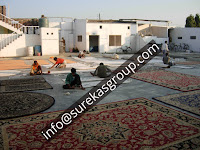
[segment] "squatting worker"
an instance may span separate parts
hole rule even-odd
[[[83,88],[80,77],[76,72],[76,70],[77,69],[73,68],[71,69],[71,73],[68,74],[65,81],[66,85],[63,85],[63,88],[66,89],[75,89],[73,88],[78,87],[83,90],[86,88]]]
[[[101,77],[99,78],[103,78],[107,77],[111,75],[111,70],[106,66],[102,63],[100,63],[98,67],[96,69],[94,73],[90,72],[92,74],[90,75]]]
[[[81,58],[85,58],[85,56],[86,50],[82,50],[84,51],[79,51],[79,53],[78,57]]]
[[[64,59],[60,58],[54,57],[55,62],[56,61],[54,65],[48,69],[52,69],[55,65],[57,69],[57,67],[62,68],[66,68],[66,61]]]
[[[30,75],[41,75],[42,74],[42,70],[40,65],[39,65],[37,61],[34,61],[34,62],[31,67],[31,70]]]
[[[170,68],[170,66],[176,65],[170,61],[170,58],[168,53],[167,52],[163,58],[163,63],[168,65],[167,68]]]

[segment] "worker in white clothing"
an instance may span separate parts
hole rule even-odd
[[[167,46],[167,41],[164,42],[166,43],[162,44],[163,57],[167,54],[165,53],[169,53],[168,44]]]

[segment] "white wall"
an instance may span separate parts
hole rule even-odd
[[[130,27],[131,31],[131,35],[136,35],[138,32],[138,25],[137,21],[135,25],[134,23],[132,24],[131,25],[131,29]]]
[[[138,51],[152,40],[153,40],[157,43],[155,44],[161,44],[165,42],[166,41],[168,41],[168,38],[157,38],[157,36],[148,36],[142,37],[138,34],[131,36],[132,45],[133,49],[132,47],[134,53]]]
[[[142,38],[145,42],[146,44],[150,42],[152,40],[153,40],[157,43],[155,44],[161,44],[165,43],[166,40],[168,43],[168,38],[159,38],[156,36],[146,36]]]
[[[36,35],[32,34],[28,35],[26,34],[24,34],[17,39],[5,47],[0,51],[0,57],[10,57],[23,56],[27,56],[28,52],[27,54],[28,49],[27,51],[28,46],[30,46],[41,45],[40,36],[41,35]]]
[[[89,36],[92,35],[98,35],[99,37],[99,52],[102,53],[112,53],[116,52],[116,48],[121,47],[119,46],[109,46],[109,35],[121,35],[121,45],[125,45],[130,46],[132,45],[130,39],[131,34],[136,34],[137,28],[136,29],[136,24],[124,23],[87,23],[86,32],[86,50],[89,50]],[[128,30],[128,25],[131,28],[129,29]],[[102,26],[102,29],[100,29],[100,26]]]
[[[72,50],[74,45],[73,41],[74,43],[73,36],[73,21],[71,20],[72,21],[62,22],[50,22],[49,25],[50,28],[60,28],[59,33],[59,44],[60,48],[62,48],[61,45],[62,45],[61,40],[62,42],[62,36],[65,40],[65,51],[68,52],[69,52],[71,48]]]
[[[49,22],[49,28],[60,28],[60,22]]]
[[[5,47],[0,52],[0,57],[11,57],[22,56],[26,56],[27,52],[26,46],[25,43],[25,36],[24,34],[16,40],[14,41],[10,44]]]
[[[90,39],[88,38],[87,40],[86,35],[86,19],[75,19],[74,22],[74,27],[73,25],[74,30],[73,33],[74,37],[73,35],[74,41],[74,48],[76,48],[77,46],[78,50],[90,50],[88,49],[87,49],[86,44],[87,42],[86,41]],[[82,35],[82,42],[78,42],[78,36],[81,35]]]
[[[164,44],[166,40],[169,44],[169,38],[156,38],[155,40],[156,44]]]
[[[183,43],[185,43],[189,45],[190,50],[194,51],[195,52],[200,52],[200,28],[173,28],[175,29],[170,29],[170,36],[172,39],[172,43],[178,44]],[[196,39],[190,39],[190,36],[196,36]],[[178,37],[182,37],[182,39],[178,39]]]
[[[135,47],[135,52],[137,52],[147,44],[151,39],[146,40],[148,39],[145,40],[147,41],[143,40],[145,39],[143,38],[139,35],[137,34],[135,37],[136,43],[135,41],[136,46],[135,44],[136,49]]]
[[[40,35],[32,34],[25,34],[25,42],[26,46],[30,46],[41,45],[41,40]]]
[[[60,33],[59,37],[61,41],[62,37],[65,39],[65,45],[66,43],[65,47],[65,51],[68,52],[71,50],[69,49],[73,49],[73,44],[74,46],[73,41],[73,22],[72,21],[68,22],[61,22],[60,29]]]
[[[41,27],[43,28],[40,28],[41,37],[41,41],[42,55],[58,55],[59,53],[59,34],[58,32],[59,28],[47,28]]]

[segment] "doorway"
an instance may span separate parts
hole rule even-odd
[[[99,36],[97,35],[90,35],[89,38],[89,51],[92,52],[99,52]]]

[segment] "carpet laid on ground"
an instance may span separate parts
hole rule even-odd
[[[200,90],[195,91],[187,92],[176,94],[165,96],[153,98],[153,99],[163,102],[167,104],[172,105],[186,111],[188,111],[195,114],[200,115]]]
[[[0,70],[13,70],[22,69],[26,69],[32,67],[29,65],[25,64],[24,60],[2,60],[4,61],[0,61]]]
[[[200,61],[186,61],[184,62],[176,62],[176,64],[187,65],[195,65],[200,64]]]
[[[4,61],[0,61],[0,70],[13,70],[22,69],[26,69],[30,68],[31,70],[31,65],[27,65],[25,62],[25,60],[2,60]],[[45,60],[37,60],[40,65],[48,65],[49,63]]]
[[[92,150],[101,149],[175,149],[200,149],[200,120],[185,114],[143,98],[136,99],[99,105],[95,106],[75,121],[49,142],[42,136],[41,131],[48,124],[60,114],[64,111],[40,114],[14,119],[0,120],[1,129],[0,140],[1,145],[5,149],[70,149],[88,149]]]
[[[13,93],[1,93],[0,96],[1,103],[0,112],[0,119],[3,119],[16,117],[34,114],[45,110],[52,106],[54,103],[54,98],[51,97],[45,94],[38,93],[24,92],[15,92]]]
[[[71,64],[76,63],[76,61],[68,60],[70,59],[65,59],[65,60],[67,64]],[[49,59],[50,62],[54,63],[57,62],[52,59]]]
[[[48,64],[50,63],[45,60],[38,60],[36,61],[40,64],[38,65],[50,65]]]
[[[88,88],[97,86],[101,81],[105,79],[105,78],[91,77],[83,77],[85,78],[81,78],[82,85],[84,88]],[[126,80],[121,84],[126,84],[132,82],[132,79],[130,78]],[[65,80],[67,79],[62,79],[62,80],[65,84]]]
[[[173,89],[186,92],[186,91],[199,90],[200,88],[200,77],[186,74],[181,73],[173,72],[162,70],[151,70],[146,71],[140,71],[131,76],[132,78],[147,82],[158,85]]]
[[[28,91],[37,90],[52,89],[52,86],[47,82],[46,81],[43,77],[31,77],[33,78],[19,79],[5,80],[1,80],[0,83],[0,93],[5,92],[11,92]]]

